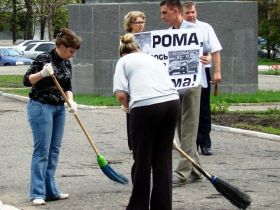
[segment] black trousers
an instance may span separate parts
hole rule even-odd
[[[172,210],[172,149],[177,117],[179,109],[179,100],[174,100],[172,101],[140,107],[133,108],[130,113],[129,126],[129,131],[130,139],[133,151],[133,157],[134,161],[131,172],[133,186],[131,196],[126,210]],[[152,174],[152,192],[150,192],[151,186],[151,172]]]
[[[210,68],[205,68],[208,86],[207,88],[202,88],[201,94],[200,107],[199,125],[198,129],[197,140],[196,142],[198,147],[202,148],[203,147],[211,148],[211,140],[210,136],[211,128],[211,114],[210,103],[211,83],[210,84],[211,79]]]
[[[128,146],[129,150],[132,150],[132,147],[130,139],[129,130],[129,123],[130,115],[128,112],[126,115],[127,130],[127,134]]]

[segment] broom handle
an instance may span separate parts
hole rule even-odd
[[[201,173],[209,180],[211,180],[212,175],[207,172],[201,168],[201,166],[199,165],[188,155],[180,148],[179,147],[174,139],[173,143],[173,147],[183,156],[189,161],[190,161],[195,168]]]
[[[214,87],[214,96],[217,96],[218,94],[218,84],[215,84]]]
[[[76,112],[74,115],[78,123],[82,129],[88,140],[90,144],[95,152],[97,156],[100,155],[100,154],[97,148],[94,144],[93,141],[85,127],[81,121],[78,115],[77,114]],[[69,108],[71,108],[71,105],[67,97],[59,83],[54,75],[51,75],[52,78],[56,86],[59,90],[63,97]]]

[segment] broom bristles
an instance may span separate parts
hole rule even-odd
[[[114,171],[112,167],[110,166],[108,162],[103,155],[99,154],[97,156],[97,161],[99,166],[102,170],[103,173],[110,179],[114,181],[122,184],[126,184],[128,183],[128,179],[122,175]]]
[[[122,184],[126,184],[128,183],[128,179],[122,175],[114,171],[112,167],[108,164],[106,166],[102,167],[101,168],[104,174],[110,179],[114,181]]]
[[[214,186],[218,192],[219,192],[234,205],[240,209],[245,209],[250,205],[252,201],[250,196],[236,187],[231,185],[223,180],[215,176],[212,176],[211,178],[211,182]]]

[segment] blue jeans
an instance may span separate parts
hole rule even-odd
[[[64,105],[56,105],[44,104],[34,100],[30,99],[27,105],[28,120],[32,130],[34,142],[34,146],[33,151],[31,167],[30,195],[30,200],[38,198],[46,199],[58,197],[59,191],[55,181],[55,173],[57,166],[62,139],[64,130],[65,120],[65,109]]]

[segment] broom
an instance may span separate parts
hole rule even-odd
[[[236,187],[233,186],[221,179],[216,176],[213,176],[201,168],[201,166],[199,165],[177,145],[177,143],[174,138],[173,145],[173,147],[183,156],[189,161],[190,161],[195,168],[209,180],[219,193],[225,197],[227,199],[234,205],[240,209],[245,209],[250,205],[252,201],[249,195],[243,192]]]
[[[110,165],[109,166],[108,162],[103,155],[100,154],[97,148],[94,144],[92,139],[87,131],[85,127],[82,123],[80,119],[77,114],[76,112],[74,115],[78,123],[82,129],[88,140],[90,144],[95,152],[97,156],[97,161],[99,166],[104,174],[110,179],[114,181],[122,184],[126,184],[128,183],[128,179],[122,175],[114,171]],[[51,75],[52,78],[56,86],[59,90],[68,106],[71,107],[71,105],[67,97],[56,78],[54,75]]]

